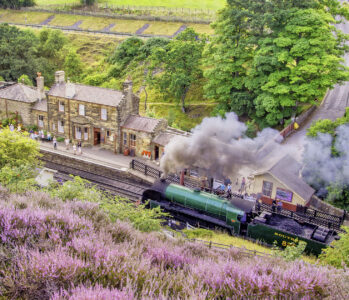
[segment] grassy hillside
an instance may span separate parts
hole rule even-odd
[[[155,7],[153,6],[176,8],[204,9],[208,9],[217,10],[223,7],[226,1],[224,0],[200,0],[202,1],[194,0],[100,0],[97,2],[102,4],[107,3],[111,5],[149,6]],[[79,1],[75,0],[36,0],[37,5],[64,4],[70,4],[79,3]]]

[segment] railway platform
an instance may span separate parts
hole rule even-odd
[[[72,158],[93,164],[110,168],[115,169],[122,172],[133,174],[137,177],[139,177],[146,181],[150,183],[154,183],[154,178],[140,173],[130,168],[130,163],[135,157],[125,156],[121,154],[116,154],[109,150],[104,149],[100,147],[82,147],[82,155],[74,154],[71,144],[68,150],[63,142],[57,142],[57,149],[54,149],[52,142],[44,142],[40,141],[40,149]],[[159,166],[155,163],[151,161],[137,157],[137,160],[141,161],[146,164],[156,169],[160,170]]]

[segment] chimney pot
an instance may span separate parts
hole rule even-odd
[[[65,72],[63,71],[58,71],[56,72],[55,73],[55,82],[56,84],[65,83]]]

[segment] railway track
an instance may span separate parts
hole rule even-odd
[[[78,176],[91,182],[92,184],[97,186],[101,190],[109,192],[110,194],[128,198],[132,201],[137,201],[141,199],[144,190],[148,188],[149,185],[133,183],[127,180],[123,180],[119,178],[111,178],[104,176],[99,175],[72,167],[64,166],[50,162],[47,166],[52,169],[58,171],[54,177],[56,180],[67,181],[73,179],[68,175]]]

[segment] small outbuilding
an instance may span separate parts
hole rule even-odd
[[[287,209],[296,211],[297,205],[306,206],[310,206],[310,201],[315,192],[315,190],[307,184],[301,176],[301,170],[302,166],[293,158],[289,155],[286,155],[276,163],[269,169],[257,172],[253,174],[253,181],[248,192],[256,194],[262,194],[262,201],[271,204],[273,199],[278,200],[283,202],[283,207]]]

